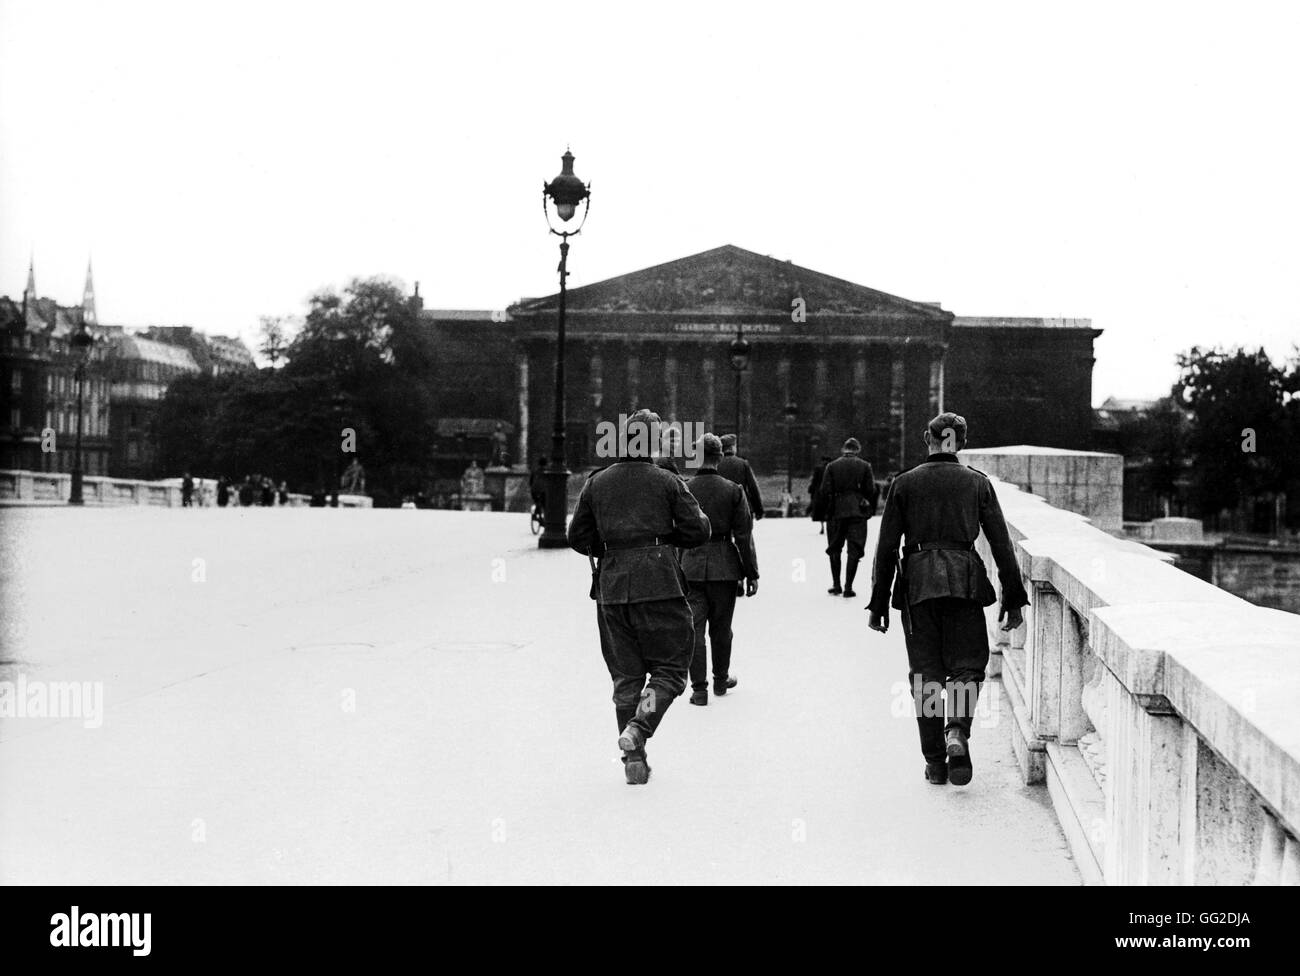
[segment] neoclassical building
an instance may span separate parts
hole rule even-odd
[[[856,436],[881,474],[915,465],[926,452],[919,435],[927,419],[946,407],[964,413],[971,426],[971,446],[1025,443],[1082,450],[1089,447],[1094,330],[1087,319],[961,318],[935,304],[909,300],[729,245],[568,291],[566,310],[566,392],[568,461],[574,468],[595,462],[596,424],[640,406],[653,407],[667,420],[700,422],[720,434],[739,430],[742,451],[760,471],[784,471],[790,451],[796,475],[806,473],[820,454],[836,453],[845,437]],[[502,422],[521,454],[533,459],[549,452],[554,416],[553,392],[558,295],[523,300],[503,311],[424,310],[418,292],[414,300],[437,335],[440,358],[436,379],[444,427],[483,430]],[[729,345],[740,334],[751,345],[748,368],[738,375],[732,368]],[[798,408],[793,425],[785,417],[789,402]]]

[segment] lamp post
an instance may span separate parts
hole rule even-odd
[[[793,448],[793,426],[798,417],[798,406],[792,398],[785,406],[785,414],[787,438],[787,476],[786,495],[792,497]]]
[[[750,344],[743,337],[743,323],[737,325],[737,337],[729,344],[729,355],[730,363],[735,375],[735,422],[736,454],[740,453],[741,406],[742,374],[747,370],[750,357]]]
[[[335,460],[334,483],[331,498],[330,507],[338,508],[342,473],[342,453],[341,444],[335,441]],[[345,393],[339,392],[332,397],[332,408],[335,421],[335,431],[333,435],[336,439],[341,437],[343,415],[348,399]]]
[[[560,282],[554,392],[555,412],[550,463],[545,472],[545,525],[539,540],[539,548],[567,548],[566,524],[568,473],[565,455],[566,417],[565,402],[565,341],[568,238],[581,232],[590,206],[590,184],[584,184],[573,172],[574,156],[567,149],[562,158],[562,172],[543,187],[543,208],[550,233],[561,237],[558,272]],[[574,230],[557,230],[552,222],[548,199],[562,224],[566,224],[573,219],[580,204],[584,204],[581,220]]]
[[[75,376],[77,387],[77,418],[73,469],[71,473],[71,480],[69,504],[79,506],[84,505],[83,494],[82,445],[83,429],[83,395],[85,368],[94,339],[88,331],[83,317],[78,329],[69,339],[75,359]]]

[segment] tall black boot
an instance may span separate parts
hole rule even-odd
[[[841,557],[838,554],[829,556],[830,560],[833,582],[833,587],[827,591],[834,595],[839,595],[843,592],[841,585]]]
[[[856,596],[853,586],[859,563],[859,559],[850,556],[847,563],[843,596],[847,598]]]

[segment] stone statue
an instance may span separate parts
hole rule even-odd
[[[461,481],[461,492],[463,497],[478,496],[485,494],[485,476],[483,471],[477,464],[477,460],[472,460],[470,465],[463,474]]]
[[[363,495],[365,491],[365,472],[358,459],[354,458],[351,463],[344,471],[340,481],[340,488],[345,493]]]
[[[490,464],[494,466],[509,466],[508,436],[505,432],[503,423],[497,422],[492,438],[493,446]]]

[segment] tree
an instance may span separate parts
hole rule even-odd
[[[261,338],[259,350],[270,362],[272,368],[276,367],[278,360],[286,354],[289,345],[288,330],[285,316],[264,316],[260,318],[259,331]]]
[[[1209,515],[1283,491],[1292,462],[1288,455],[1294,448],[1293,431],[1288,430],[1287,390],[1295,383],[1285,370],[1275,365],[1262,348],[1249,353],[1242,348],[1222,350],[1194,347],[1178,356],[1180,375],[1174,389],[1174,398],[1192,412],[1194,423],[1188,443],[1194,459],[1193,487],[1202,512]]]
[[[384,279],[353,280],[341,295],[327,290],[312,297],[301,330],[285,343],[284,318],[263,318],[263,352],[274,362],[285,361],[283,368],[217,377],[193,377],[173,383],[160,407],[156,432],[160,453],[168,470],[190,469],[207,476],[264,474],[300,490],[333,485],[342,439],[341,426],[354,432],[356,456],[367,470],[367,486],[377,505],[393,503],[424,488],[432,475],[432,447],[435,431],[430,385],[436,351],[416,312],[397,285]],[[335,414],[334,399],[343,393],[343,417]]]

